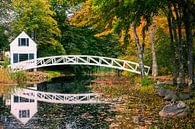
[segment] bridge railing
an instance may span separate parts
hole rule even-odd
[[[19,71],[31,69],[36,68],[37,64],[36,65],[36,60],[32,59],[32,60],[23,61],[9,65],[8,67],[12,70],[15,71]]]
[[[90,65],[107,67],[116,69],[125,70],[131,72],[138,73],[136,74],[141,74],[141,71],[138,63],[130,61],[118,59],[105,57],[96,56],[82,55],[64,55],[60,56],[55,56],[38,58],[34,60],[31,60],[20,62],[16,64],[11,65],[11,67],[12,69],[25,70],[36,68],[44,67],[48,66],[59,65]],[[150,70],[150,67],[148,66],[144,66],[145,70],[145,74],[148,75]]]

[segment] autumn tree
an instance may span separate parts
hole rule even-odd
[[[25,31],[29,34],[31,35],[32,39],[34,39],[38,45],[38,51],[39,56],[57,55],[66,53],[63,47],[59,42],[58,40],[55,40],[59,37],[61,37],[61,32],[59,28],[58,29],[58,24],[56,20],[52,17],[55,16],[55,12],[51,10],[51,7],[48,0],[32,0],[34,1],[25,0],[19,1],[21,0],[13,0],[12,3],[14,10],[15,17],[16,17],[13,22],[13,32],[16,33],[20,33],[21,31]]]
[[[80,20],[82,21],[78,24],[90,24],[94,26],[92,27],[99,27],[101,28],[103,32],[114,33],[118,34],[122,39],[123,42],[125,47],[126,46],[133,41],[135,42],[137,47],[138,53],[138,58],[140,66],[142,78],[143,77],[145,76],[144,65],[144,54],[145,40],[146,32],[151,22],[151,18],[149,13],[144,9],[149,7],[153,13],[156,13],[156,8],[151,8],[154,5],[148,5],[149,1],[149,0],[145,3],[146,2],[136,1],[121,1],[113,0],[115,1],[97,0],[93,0],[91,1],[87,0],[85,3],[85,10],[81,10],[80,14],[82,14],[80,16],[76,15],[78,21]],[[141,34],[138,34],[137,26],[138,27],[142,25],[144,21],[147,21],[145,25],[141,27]],[[151,3],[160,5],[161,3],[156,1]],[[83,15],[88,16],[88,19],[86,19]],[[129,32],[131,30],[132,34],[131,36]],[[81,19],[83,18],[87,20]]]

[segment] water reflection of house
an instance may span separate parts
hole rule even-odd
[[[11,107],[11,111],[10,111],[13,116],[19,120],[22,124],[26,124],[37,112],[38,111],[37,106],[37,100],[24,98],[24,97],[17,96],[16,94],[12,94],[11,97],[10,102],[8,101],[7,100],[6,105],[10,105]],[[32,87],[33,89],[37,87]]]
[[[4,123],[0,122],[0,129],[3,129],[3,124]]]

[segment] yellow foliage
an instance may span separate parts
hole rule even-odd
[[[79,26],[83,26],[87,24],[88,18],[92,18],[91,11],[92,13],[92,9],[90,5],[90,0],[86,0],[85,3],[82,3],[82,9],[76,12],[75,13],[74,17],[70,18],[69,20],[71,24],[72,25]]]
[[[137,34],[139,38],[140,44],[144,43],[145,45],[145,47],[150,47],[150,42],[149,31],[146,31],[145,34],[145,38],[143,42],[142,34],[142,30],[145,25],[146,25],[146,21],[143,19],[142,18],[140,25],[136,27]],[[129,34],[132,36],[134,35],[132,30],[130,27],[129,32]],[[131,37],[132,39],[132,43],[135,44],[135,42],[134,37]]]
[[[13,80],[12,80],[8,71],[9,70],[4,69],[0,69],[0,82],[1,84],[6,83],[13,83]]]
[[[142,34],[142,30],[145,25],[146,25],[146,22],[143,18],[141,21],[141,24],[136,28],[138,36],[139,36],[140,43],[144,43],[146,48],[149,48],[150,46],[150,41],[151,43],[150,38],[150,33],[152,28],[150,25],[147,32],[146,30],[145,37],[145,41],[143,42]],[[153,20],[153,24],[155,24],[157,28],[159,27],[164,29],[165,32],[168,33],[169,29],[168,30],[167,23],[168,25],[166,17],[162,16],[155,16]],[[132,29],[130,27],[129,31],[130,29],[129,34],[132,36],[133,34]],[[132,39],[132,41],[135,45],[135,42],[134,37],[131,37]],[[156,38],[156,35],[155,36]]]
[[[111,33],[111,30],[106,30],[102,32],[95,35],[96,37],[100,37],[104,35],[107,35]]]
[[[0,84],[0,96],[1,96],[5,94],[10,92],[10,90],[11,92],[14,87],[14,85],[10,85]]]
[[[154,23],[159,27],[163,28],[167,28],[168,29],[167,23],[168,25],[167,20],[167,18],[163,16],[157,16],[155,17],[154,18]]]

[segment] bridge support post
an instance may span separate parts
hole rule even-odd
[[[37,72],[37,68],[34,68],[33,71],[36,72]]]

